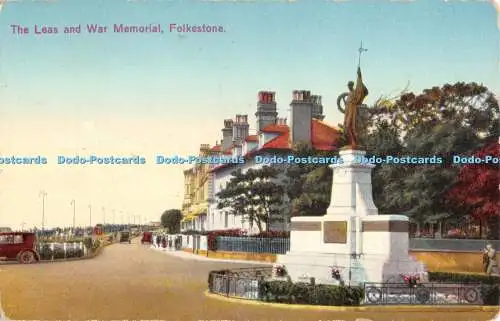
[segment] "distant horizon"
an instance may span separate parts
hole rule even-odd
[[[200,143],[213,145],[222,138],[223,120],[239,114],[249,114],[250,134],[254,134],[257,93],[262,90],[276,92],[279,117],[289,118],[288,112],[293,90],[306,89],[323,96],[325,122],[336,126],[344,117],[336,108],[337,95],[347,90],[347,81],[355,80],[360,42],[368,49],[361,61],[364,81],[370,92],[365,103],[370,104],[382,95],[392,97],[408,86],[411,91],[420,92],[425,88],[461,81],[482,83],[495,93],[500,93],[497,18],[495,8],[488,2],[442,2],[423,0],[404,4],[391,2],[366,3],[344,2],[247,3],[160,1],[146,3],[66,0],[53,5],[43,2],[6,2],[0,13],[0,136],[5,138],[0,145],[0,156],[19,155],[75,155],[85,153],[103,155],[198,155]],[[95,218],[110,217],[112,211],[158,219],[164,210],[181,207],[184,188],[182,166],[143,165],[83,168],[49,164],[41,166],[0,166],[0,225],[18,229],[24,221],[26,226],[41,225],[42,200],[39,196],[40,189],[47,191],[46,226],[71,226],[73,217],[72,200],[76,200],[76,225],[88,225],[88,204],[93,204]],[[11,26],[58,28],[90,24],[111,27],[121,23],[129,25],[161,25],[163,33],[88,33],[84,30],[79,34],[13,34]],[[222,26],[223,32],[181,32],[170,30],[170,24],[209,25]],[[475,21],[472,26],[463,21]]]

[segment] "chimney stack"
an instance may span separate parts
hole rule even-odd
[[[224,120],[224,127],[222,131],[223,138],[221,143],[222,147],[222,151],[226,151],[227,149],[231,148],[232,144],[233,128],[233,120],[229,119],[225,119],[227,120]]]
[[[276,124],[279,125],[287,125],[287,119],[285,118],[277,118],[277,120]]]
[[[293,90],[293,98],[290,104],[290,128],[291,136],[290,136],[292,144],[299,142],[305,142],[309,144],[311,143],[311,127],[313,107],[313,96],[311,96],[311,92],[306,90]]]
[[[200,144],[200,154],[203,154],[209,151],[210,149],[210,145],[208,144]]]
[[[326,117],[323,115],[323,111],[322,98],[320,95],[311,95],[313,104],[312,111],[312,118],[320,120],[322,120]]]
[[[232,128],[232,139],[233,145],[242,145],[244,141],[248,136],[249,135],[249,131],[248,116],[246,115],[241,115],[239,114],[235,116],[235,120],[233,123]]]
[[[265,91],[260,91],[258,94],[257,112],[255,113],[257,125],[256,123],[256,128],[260,133],[268,124],[276,124],[278,112],[277,114],[277,107],[275,97],[275,92]]]

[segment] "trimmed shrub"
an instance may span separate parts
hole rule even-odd
[[[84,253],[83,254],[83,249],[79,248],[75,248],[71,247],[67,249],[66,254],[66,258],[78,258],[83,257]]]
[[[92,248],[92,246],[93,242],[91,237],[86,237],[83,239],[83,243],[85,247],[87,250],[91,250]]]
[[[222,236],[239,237],[243,237],[247,234],[244,233],[246,232],[241,229],[230,229],[226,230],[223,230],[211,231],[207,233],[207,240],[208,250],[212,251],[216,251],[217,249],[217,237]]]
[[[269,238],[289,238],[290,236],[290,232],[286,231],[264,231],[252,237]]]
[[[49,244],[43,244],[39,250],[40,259],[43,260],[52,260],[53,258],[53,252]]]
[[[354,287],[331,285],[299,283],[295,283],[284,281],[264,281],[260,283],[259,290],[260,299],[267,302],[273,302],[293,304],[325,305],[334,306],[359,306],[362,302],[364,298],[364,290],[360,287]]]
[[[58,259],[62,259],[66,258],[66,254],[63,245],[58,244],[54,246],[53,255],[54,260]]]
[[[101,244],[100,240],[96,239],[92,244],[92,252],[96,252],[101,246]]]
[[[491,276],[479,274],[462,274],[458,273],[438,272],[429,272],[429,282],[454,283],[481,283],[481,293],[484,305],[492,305],[496,306],[499,302],[500,290],[500,276]]]

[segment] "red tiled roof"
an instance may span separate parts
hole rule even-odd
[[[339,137],[340,133],[339,129],[331,126],[317,119],[313,119],[311,125],[311,138],[312,146],[317,150],[326,151],[330,151],[334,149]],[[262,148],[249,152],[245,156],[250,157],[259,152],[273,149],[286,151],[291,149],[290,140],[290,128],[286,125],[281,125],[271,124],[264,128],[263,132],[272,133],[278,133],[279,135],[266,143]],[[216,171],[219,169],[233,165],[231,164],[222,164],[212,169],[211,171]]]
[[[262,132],[271,133],[285,133],[289,131],[289,127],[287,125],[275,124],[271,124],[262,129]]]
[[[339,129],[336,128],[316,119],[313,118],[311,132],[312,130],[312,143],[313,147],[317,150],[328,151],[333,150],[334,147],[339,139],[340,133]]]
[[[248,136],[245,140],[247,142],[258,142],[259,140],[259,139],[258,135],[252,135]]]
[[[211,151],[217,152],[221,152],[222,151],[222,147],[221,145],[217,145],[213,147],[212,146]]]
[[[262,146],[263,149],[289,149],[290,147],[289,137],[290,139],[289,130],[288,126],[286,132],[284,132],[280,133],[277,137],[273,138]]]

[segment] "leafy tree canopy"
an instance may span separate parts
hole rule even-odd
[[[169,233],[179,233],[180,231],[180,223],[182,219],[182,213],[180,210],[176,209],[165,210],[161,217],[161,224],[163,227],[168,229]]]
[[[371,129],[361,138],[370,155],[384,156],[388,155],[425,157],[440,156],[445,160],[443,164],[409,165],[384,164],[376,167],[373,178],[374,192],[374,200],[382,213],[405,213],[420,221],[445,213],[452,214],[453,212],[446,200],[447,193],[455,184],[461,165],[451,163],[453,155],[464,155],[483,145],[489,136],[498,136],[498,121],[499,111],[498,102],[493,94],[486,87],[473,83],[458,83],[424,90],[422,94],[406,93],[393,100],[380,100],[374,107],[369,109],[370,117],[364,126]]]
[[[259,169],[248,169],[245,173],[240,169],[232,173],[232,177],[224,189],[220,191],[217,195],[219,199],[218,208],[225,209],[233,215],[241,216],[250,222],[251,226],[256,225],[260,232],[264,230],[263,222],[267,231],[271,222],[283,220],[283,209],[282,209],[284,190],[283,186],[277,181],[279,172],[277,168],[269,166],[264,166]]]

